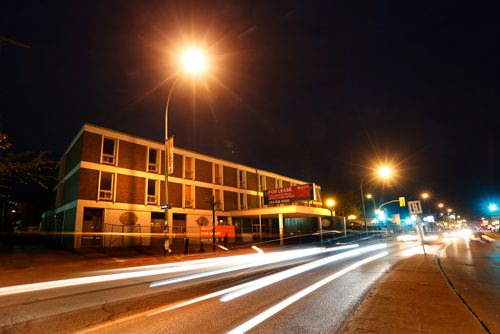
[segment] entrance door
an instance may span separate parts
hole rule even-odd
[[[103,209],[94,209],[84,208],[84,216],[83,221],[82,232],[81,247],[102,247],[102,225]]]
[[[151,246],[159,246],[163,247],[165,237],[164,236],[164,226],[165,216],[164,212],[151,212]]]
[[[173,214],[173,233],[176,234],[184,234],[186,231],[186,215],[184,214]]]

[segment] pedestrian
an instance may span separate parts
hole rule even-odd
[[[170,242],[169,238],[165,238],[164,245],[164,255],[166,255],[168,251],[168,255],[169,254],[173,251],[170,248]]]

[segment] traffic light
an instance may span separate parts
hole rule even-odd
[[[399,203],[400,207],[404,207],[406,206],[405,197],[399,197]]]

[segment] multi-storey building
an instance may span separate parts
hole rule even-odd
[[[164,210],[160,207],[165,201],[165,152],[163,144],[85,123],[58,163],[59,182],[54,189],[54,209],[44,215],[41,231],[51,232],[60,244],[68,248],[125,246],[130,245],[159,245],[163,243],[164,221]],[[175,147],[173,174],[168,177],[168,198],[173,207],[168,210],[173,233],[181,237],[189,236],[192,242],[200,242],[201,226],[212,226],[212,199],[217,203],[214,208],[216,219],[215,224],[234,226],[236,241],[251,241],[273,236],[283,238],[291,234],[317,232],[321,227],[321,217],[329,217],[330,212],[322,207],[319,185],[314,185],[314,197],[311,201],[276,205],[264,205],[263,192],[269,189],[284,188],[307,183],[307,182]]]

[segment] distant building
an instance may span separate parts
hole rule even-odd
[[[85,123],[58,163],[58,174],[60,182],[54,187],[54,209],[43,216],[40,231],[50,232],[55,241],[67,248],[139,246],[162,246],[164,238],[164,210],[160,207],[164,203],[165,153],[163,144]],[[329,210],[322,208],[319,185],[312,185],[312,199],[288,204],[264,205],[264,191],[272,189],[293,188],[307,182],[227,161],[175,147],[173,174],[168,177],[168,198],[173,207],[168,210],[171,229],[176,238],[189,237],[192,243],[199,243],[203,235],[203,227],[212,228],[212,198],[218,203],[215,207],[216,226],[234,226],[234,241],[249,242],[280,237],[282,244],[284,238],[292,235],[316,233],[320,228],[322,217],[330,217]]]

